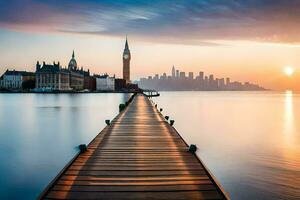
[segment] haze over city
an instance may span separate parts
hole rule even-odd
[[[124,40],[127,33],[132,53],[131,66],[132,81],[158,73],[170,73],[170,67],[174,65],[183,71],[192,71],[196,73],[203,71],[214,74],[220,77],[230,77],[235,80],[255,82],[267,88],[278,90],[300,90],[299,80],[300,76],[300,53],[299,18],[300,2],[295,0],[289,1],[192,1],[142,1],[136,2],[126,1],[90,0],[86,1],[80,0],[71,1],[63,0],[58,4],[54,1],[15,0],[0,2],[0,55],[0,73],[2,74],[7,68],[19,70],[34,70],[37,60],[49,62],[60,61],[63,66],[67,66],[72,49],[76,51],[78,65],[97,73],[107,72],[121,77],[122,61],[120,53],[124,46]]]

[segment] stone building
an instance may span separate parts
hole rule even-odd
[[[35,80],[35,74],[32,72],[21,71],[11,70],[6,70],[2,76],[0,78],[0,88],[3,88],[11,90],[18,90],[23,88],[23,84],[27,82],[27,81],[31,81]]]
[[[84,71],[83,73],[84,77],[84,89],[91,91],[95,91],[96,89],[96,77],[92,76],[90,76],[90,74],[89,69],[88,71]]]
[[[122,91],[126,90],[126,84],[127,86],[126,81],[127,80],[122,79],[118,78],[120,79],[116,78],[115,81],[115,90],[118,91]]]
[[[99,91],[114,91],[115,89],[115,77],[110,77],[106,74],[104,75],[95,75],[96,79],[96,90]]]
[[[70,72],[70,87],[74,90],[83,90],[84,88],[84,72],[82,67],[80,71],[78,67],[77,68],[77,63],[75,59],[75,55],[73,50],[73,52],[72,57],[68,65],[68,69]]]
[[[75,58],[74,50],[72,56],[67,68],[62,68],[59,63],[59,62],[52,65],[48,65],[44,63],[41,67],[38,61],[36,68],[37,75],[36,82],[36,90],[75,90],[79,91],[84,89],[95,90],[96,86],[96,82],[95,78],[90,76],[90,71],[84,71],[82,67],[79,69],[77,65],[77,62]]]
[[[131,54],[129,49],[128,40],[127,42],[127,37],[126,35],[125,49],[124,47],[123,56],[123,79],[127,82],[125,83],[130,83],[130,66]]]
[[[62,91],[71,90],[70,85],[70,74],[69,70],[61,67],[59,62],[56,64],[54,61],[53,65],[47,64],[44,61],[42,67],[39,62],[37,62],[36,67],[36,91]]]

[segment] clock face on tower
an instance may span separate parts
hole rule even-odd
[[[126,53],[123,57],[124,59],[128,59],[129,57]]]

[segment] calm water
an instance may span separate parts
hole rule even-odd
[[[0,182],[0,199],[35,199],[37,196],[75,154],[77,151],[77,146],[82,143],[89,143],[105,125],[105,119],[112,119],[118,112],[118,104],[127,101],[128,95],[124,94],[0,94]]]
[[[153,99],[164,109],[164,114],[175,120],[175,126],[188,143],[196,143],[199,149],[198,153],[202,159],[233,199],[300,199],[300,95],[291,93],[253,92],[163,92],[161,97]],[[83,143],[88,143],[105,125],[103,120],[112,118],[118,113],[118,104],[127,101],[128,95],[116,94],[0,94],[0,199],[34,199],[72,157],[77,152],[76,145]]]
[[[169,116],[175,120],[175,126],[179,131],[188,143],[195,143],[199,148],[198,154],[204,162],[218,179],[221,184],[230,195],[232,199],[300,199],[300,95],[289,92],[283,93],[261,92],[167,92],[162,94],[161,97],[155,99],[159,107],[164,108],[164,114]]]

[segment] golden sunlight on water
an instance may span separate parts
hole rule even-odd
[[[168,115],[175,120],[175,127],[189,144],[196,144],[199,150],[197,153],[229,194],[232,200],[239,199],[247,200],[258,199],[300,199],[300,102],[300,94],[290,91],[284,92],[161,92],[161,97],[154,99],[158,105],[164,109],[164,115]]]
[[[297,135],[297,133],[294,116],[293,92],[291,91],[286,91],[285,96],[285,103],[284,124],[284,128],[283,132],[284,136],[284,143],[285,145],[283,149],[282,147],[282,155],[286,161],[287,162],[283,162],[284,166],[289,169],[292,170],[298,171],[299,175],[300,173],[300,161],[299,154],[300,156],[299,141],[299,132]],[[290,180],[294,180],[293,178]],[[296,183],[296,184],[300,184],[300,183]]]
[[[285,95],[285,99],[284,103],[285,107],[284,114],[284,136],[285,142],[287,146],[293,146],[294,140],[294,125],[293,106],[293,92],[291,91],[286,91]]]

